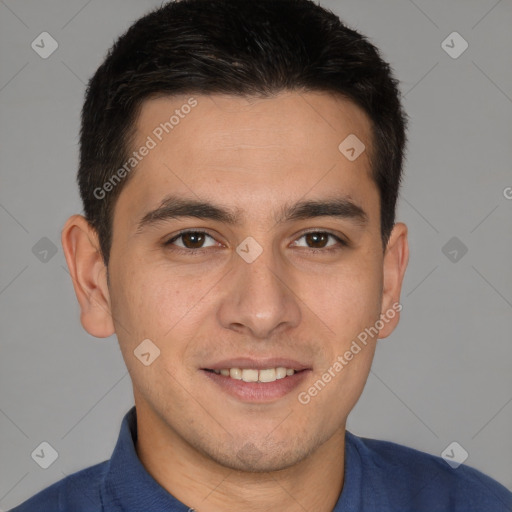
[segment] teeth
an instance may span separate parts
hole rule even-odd
[[[229,370],[229,374],[231,378],[238,380],[242,380],[242,370],[241,370],[237,368],[233,368]]]
[[[261,382],[272,382],[276,380],[276,370],[274,369],[265,369],[259,371],[259,376],[258,380]]]
[[[232,368],[228,369],[214,370],[215,373],[237,380],[242,380],[245,382],[260,382],[264,383],[273,382],[285,378],[285,377],[294,375],[295,371],[294,369],[288,369],[284,367],[278,367],[276,368],[272,368],[260,370],[254,369],[248,369]]]
[[[245,382],[257,382],[258,380],[259,373],[257,369],[243,369],[241,373],[242,373],[242,380]]]
[[[287,376],[287,372],[286,368],[282,367],[278,367],[277,369],[276,367],[276,379],[281,379]]]

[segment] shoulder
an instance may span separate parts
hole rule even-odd
[[[493,512],[512,512],[512,493],[499,483],[477,470],[464,464],[453,469],[443,458],[391,442],[359,437],[347,432],[347,440],[358,453],[361,461],[363,483],[365,478],[385,496],[396,510],[467,512],[473,510]]]
[[[40,512],[43,510],[49,512],[66,512],[70,510],[77,512],[96,510],[102,510],[101,499],[101,484],[108,467],[108,461],[106,461],[73,473],[39,492],[21,504],[8,512]]]

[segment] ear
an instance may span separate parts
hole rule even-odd
[[[104,263],[101,254],[98,236],[96,232],[82,215],[73,215],[67,221],[63,228],[61,235],[62,246],[71,276],[74,288],[81,310],[81,323],[85,330],[94,337],[105,338],[111,336],[115,331],[111,313],[111,306],[107,278],[107,268]]]
[[[403,279],[409,258],[409,250],[407,236],[408,229],[404,223],[396,223],[393,228],[385,251],[383,263],[383,284],[381,314],[384,326],[379,333],[378,338],[385,338],[390,335],[399,323],[401,306],[399,302]]]

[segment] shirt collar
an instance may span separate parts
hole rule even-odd
[[[129,510],[157,510],[163,512],[189,512],[189,508],[179,501],[166,490],[149,474],[140,461],[135,450],[135,444],[137,440],[137,433],[136,410],[134,405],[126,414],[123,419],[119,437],[108,465],[107,473],[102,487],[103,508],[108,511],[117,512]]]
[[[123,419],[118,440],[108,464],[107,473],[102,486],[102,493],[103,509],[115,512],[122,512],[128,510],[158,510],[162,512],[189,512],[191,509],[179,501],[166,490],[149,474],[140,461],[135,449],[137,433],[136,409],[134,405],[126,414]],[[376,497],[370,489],[379,487],[378,482],[372,482],[376,477],[369,471],[365,471],[365,462],[368,458],[367,449],[359,438],[346,430],[345,439],[345,473],[343,490],[333,512],[358,511],[371,504],[370,508],[382,503],[382,496]],[[363,487],[368,491],[363,493]]]
[[[344,482],[343,489],[333,512],[359,512],[363,510],[377,510],[384,512],[393,510],[387,495],[388,484],[384,481],[384,476],[379,467],[379,463],[375,461],[373,453],[360,437],[359,437],[346,430],[345,439]]]

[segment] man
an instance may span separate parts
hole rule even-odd
[[[95,337],[117,336],[133,385],[135,406],[124,418],[118,442],[110,460],[71,475],[33,497],[14,511],[295,511],[511,511],[512,495],[504,487],[470,467],[450,468],[442,459],[391,443],[360,438],[346,431],[346,418],[360,396],[370,370],[377,340],[389,336],[399,322],[401,286],[408,260],[407,227],[395,221],[395,208],[401,177],[406,120],[390,68],[365,38],[342,24],[337,17],[308,0],[185,0],[165,5],[139,20],[118,40],[90,82],[82,114],[79,184],[86,216],[71,216],[61,233],[63,246],[81,311],[82,326]]]

